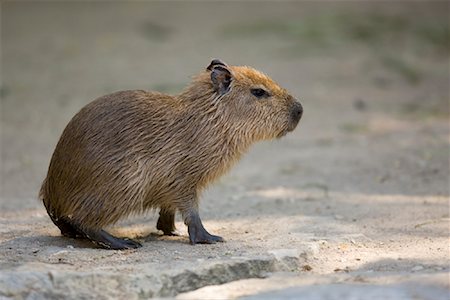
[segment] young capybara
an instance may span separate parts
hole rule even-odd
[[[222,237],[209,234],[203,226],[198,211],[199,195],[206,186],[225,173],[254,142],[281,137],[295,128],[301,117],[303,110],[300,103],[263,73],[246,66],[229,66],[216,58],[181,94],[174,96],[141,90],[123,91],[100,97],[81,109],[68,124],[62,134],[51,159],[47,175],[40,190],[40,196],[51,219],[64,236],[86,238],[98,245],[110,249],[136,248],[142,246],[137,241],[115,237],[103,230],[104,226],[110,225],[127,216],[154,208],[160,209],[157,226],[166,236],[175,234],[174,220],[176,211],[180,212],[188,229],[191,244],[223,242]]]

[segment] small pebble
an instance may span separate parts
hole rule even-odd
[[[303,271],[311,271],[312,269],[313,268],[309,265],[304,265],[302,268]]]
[[[59,251],[58,251],[52,254],[52,256],[57,256],[58,255],[65,254],[68,252],[65,250],[61,250]]]
[[[418,265],[414,267],[410,270],[415,271],[419,271],[424,269],[424,267],[420,265]]]
[[[353,105],[354,108],[359,111],[363,111],[366,110],[367,106],[366,102],[362,99],[360,98],[358,98],[354,100]]]

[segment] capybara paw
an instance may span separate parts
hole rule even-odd
[[[213,244],[219,242],[223,242],[225,241],[222,237],[214,235],[207,233],[205,234],[204,233],[196,235],[192,236],[191,234],[190,238],[190,242],[192,245],[197,244]]]
[[[126,250],[135,249],[143,246],[138,242],[128,239],[121,239],[117,238],[114,240],[103,241],[99,240],[91,240],[93,243],[105,249],[118,250]]]
[[[101,247],[106,249],[119,250],[133,249],[138,248],[143,246],[139,242],[126,238],[119,238],[114,236],[103,230],[84,229],[84,234],[86,238],[90,240],[95,244]]]
[[[177,230],[173,230],[171,231],[163,231],[163,235],[170,236],[180,236],[180,234]]]
[[[167,225],[163,223],[158,220],[157,227],[157,229],[162,231],[163,233],[163,235],[170,236],[178,236],[180,235],[178,231],[176,230],[175,226],[165,226]]]

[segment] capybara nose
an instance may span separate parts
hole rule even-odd
[[[296,100],[295,99],[294,104],[291,112],[291,116],[293,120],[293,121],[297,122],[301,119],[303,112],[303,108],[300,102]]]

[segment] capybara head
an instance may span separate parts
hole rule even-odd
[[[302,116],[303,110],[302,104],[266,75],[250,67],[244,66],[229,66],[220,60],[214,59],[204,72],[197,77],[192,86],[199,90],[199,83],[204,83],[208,89],[215,92],[212,100],[219,110],[227,120],[229,126],[244,133],[249,139],[253,141],[269,139],[280,137],[295,129]],[[203,101],[211,101],[211,98],[207,98]]]

